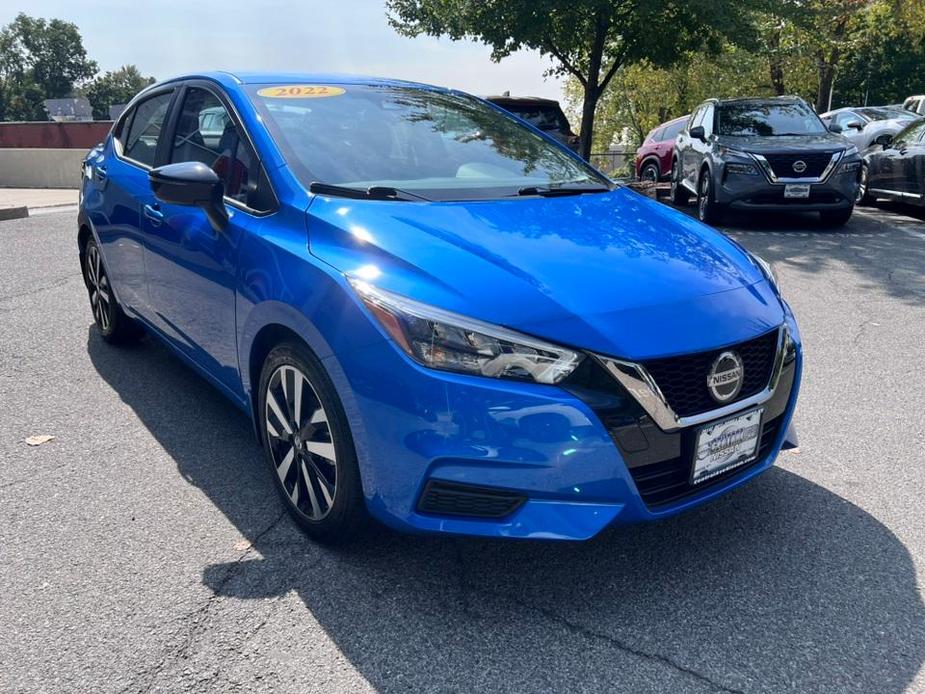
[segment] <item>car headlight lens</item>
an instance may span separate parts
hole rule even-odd
[[[733,162],[725,164],[725,169],[728,174],[755,175],[758,175],[758,169],[754,164],[748,163],[731,163]]]
[[[860,168],[861,164],[859,160],[844,162],[841,166],[841,173],[849,173],[856,172]]]
[[[352,287],[394,341],[414,360],[427,367],[488,377],[513,379],[555,385],[568,377],[583,360],[582,354],[513,331],[424,304],[375,287],[362,280],[347,278]]]
[[[761,270],[769,282],[780,292],[780,285],[777,276],[770,263],[754,253],[750,253],[752,258]]]

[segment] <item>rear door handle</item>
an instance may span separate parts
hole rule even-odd
[[[164,215],[158,208],[156,203],[153,205],[149,204],[145,204],[143,208],[144,216],[151,221],[154,226],[158,226],[163,223]]]

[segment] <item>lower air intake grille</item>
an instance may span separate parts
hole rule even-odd
[[[690,494],[701,491],[745,470],[768,457],[780,429],[781,418],[778,417],[764,423],[756,457],[753,461],[731,469],[697,485],[690,485],[693,441],[697,431],[684,432],[688,439],[683,447],[683,452],[680,457],[630,469],[631,474],[642,498],[649,507],[656,507],[677,501]]]
[[[511,492],[489,488],[434,480],[427,483],[418,503],[418,511],[426,514],[465,516],[476,518],[501,518],[511,514],[527,500],[525,496]]]

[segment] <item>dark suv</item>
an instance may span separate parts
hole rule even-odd
[[[717,223],[726,209],[818,211],[824,224],[836,226],[844,225],[851,216],[857,191],[861,162],[857,148],[840,135],[829,132],[811,107],[798,97],[775,97],[728,100],[708,100],[695,109],[687,125],[677,137],[673,158],[671,198],[674,204],[684,204],[692,193],[697,197],[699,218],[706,223]]]

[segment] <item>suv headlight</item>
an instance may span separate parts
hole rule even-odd
[[[354,277],[347,279],[363,302],[401,349],[417,362],[431,368],[495,378],[505,378],[547,384],[559,383],[572,373],[583,359],[583,354],[500,327],[437,308],[382,290]]]

